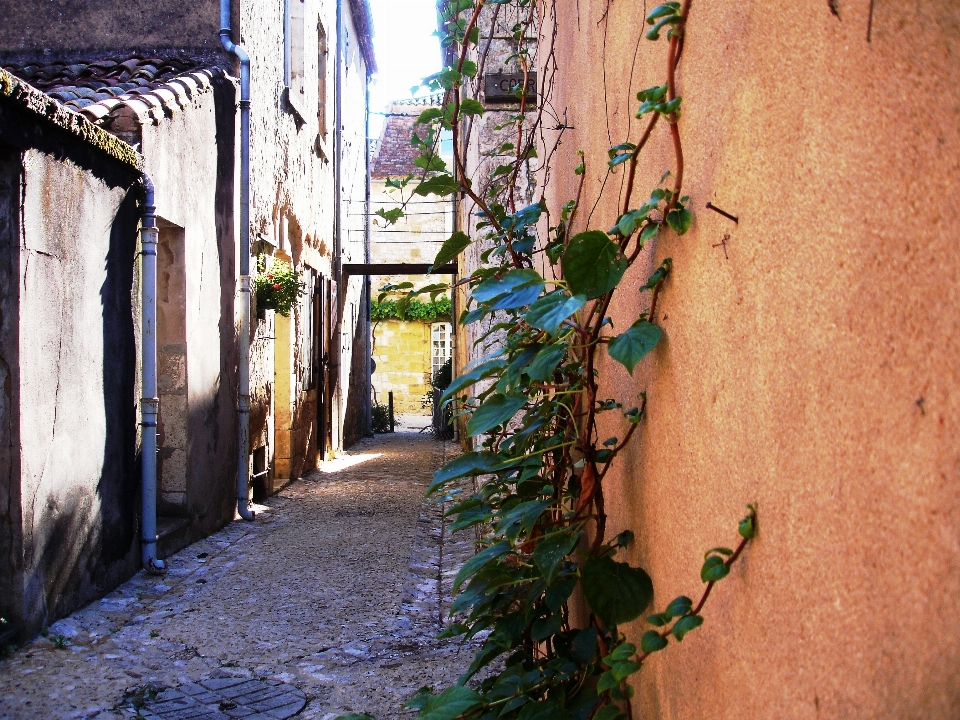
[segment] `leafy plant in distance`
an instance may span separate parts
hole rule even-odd
[[[411,701],[423,720],[589,720],[631,718],[632,677],[650,655],[682,641],[704,623],[704,604],[757,532],[756,507],[750,506],[738,529],[740,539],[735,549],[719,547],[707,552],[700,575],[704,586],[697,601],[682,595],[645,620],[650,627],[634,645],[620,628],[648,614],[655,590],[647,572],[617,558],[634,537],[630,531],[608,538],[603,481],[644,420],[647,398],[642,392],[632,408],[601,396],[598,359],[604,352],[631,373],[660,343],[663,333],[656,321],[656,301],[673,268],[668,258],[641,287],[623,281],[648,242],[658,236],[682,236],[693,221],[683,189],[684,171],[676,77],[691,2],[666,2],[648,13],[648,40],[668,39],[664,82],[638,93],[636,116],[646,122],[639,135],[609,148],[608,173],[624,173],[622,207],[602,226],[575,233],[586,167],[579,164],[580,192],[552,216],[544,200],[518,208],[516,179],[534,151],[536,138],[524,116],[525,95],[517,90],[516,142],[503,143],[496,152],[501,162],[481,182],[467,178],[461,139],[466,123],[486,109],[465,91],[478,66],[467,57],[470,46],[480,47],[478,20],[484,8],[512,4],[528,19],[514,27],[520,66],[526,76],[530,63],[522,39],[535,18],[531,0],[448,0],[440,6],[445,30],[442,46],[454,49],[452,62],[428,81],[432,89],[446,90],[444,106],[423,111],[412,141],[422,152],[419,166],[426,169],[413,193],[446,196],[460,191],[482,217],[474,237],[458,231],[443,246],[434,264],[447,263],[472,243],[480,243],[483,265],[468,278],[470,303],[458,320],[463,326],[484,321],[480,340],[498,348],[453,379],[441,400],[460,399],[473,448],[436,471],[429,491],[453,503],[454,529],[484,528],[477,554],[464,564],[454,580],[453,622],[442,635],[483,641],[460,682],[437,693],[425,689]],[[641,193],[635,184],[638,160],[658,126],[666,125],[675,163],[656,185]],[[632,295],[649,292],[649,308],[627,327],[614,329],[607,312],[616,294]],[[452,130],[455,168],[449,170],[433,162],[440,130]],[[457,490],[464,477],[483,476],[477,492],[466,497]],[[606,415],[604,427],[620,424],[616,436],[600,435],[599,416]],[[578,618],[571,605],[576,590],[587,606]],[[419,293],[410,289],[407,304]]]
[[[424,302],[415,299],[406,304],[401,313],[395,300],[386,299],[381,302],[374,299],[371,304],[371,319],[375,321],[381,321],[393,319],[404,321],[418,321],[431,323],[439,319],[443,320],[452,319],[452,304],[449,297],[443,296],[434,301]]]

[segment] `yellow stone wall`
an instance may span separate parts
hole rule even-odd
[[[373,356],[377,366],[372,378],[375,401],[387,405],[388,392],[393,391],[395,412],[416,413],[425,413],[421,406],[421,397],[428,392],[431,367],[430,342],[431,324],[415,321],[409,322],[393,320],[385,320],[374,323],[374,347]]]

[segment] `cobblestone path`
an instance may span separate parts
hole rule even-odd
[[[343,712],[370,712],[380,720],[412,716],[400,706],[421,686],[451,683],[470,662],[474,649],[434,638],[446,617],[451,579],[473,550],[470,534],[448,535],[438,504],[423,497],[433,470],[456,452],[455,445],[413,433],[398,433],[363,441],[342,458],[294,483],[259,507],[255,523],[237,522],[168,559],[169,572],[161,578],[140,573],[113,593],[51,626],[47,637],[39,637],[0,663],[0,719],[119,718],[258,718],[332,718]]]

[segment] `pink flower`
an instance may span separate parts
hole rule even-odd
[[[281,289],[281,285],[279,284],[275,284],[274,283],[273,288],[278,290]]]
[[[267,278],[272,280],[273,279],[273,275],[271,274],[267,274]]]

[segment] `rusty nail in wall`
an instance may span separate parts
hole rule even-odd
[[[706,207],[731,220],[736,223],[738,223],[738,217],[735,216],[713,205],[712,202],[707,202]]]

